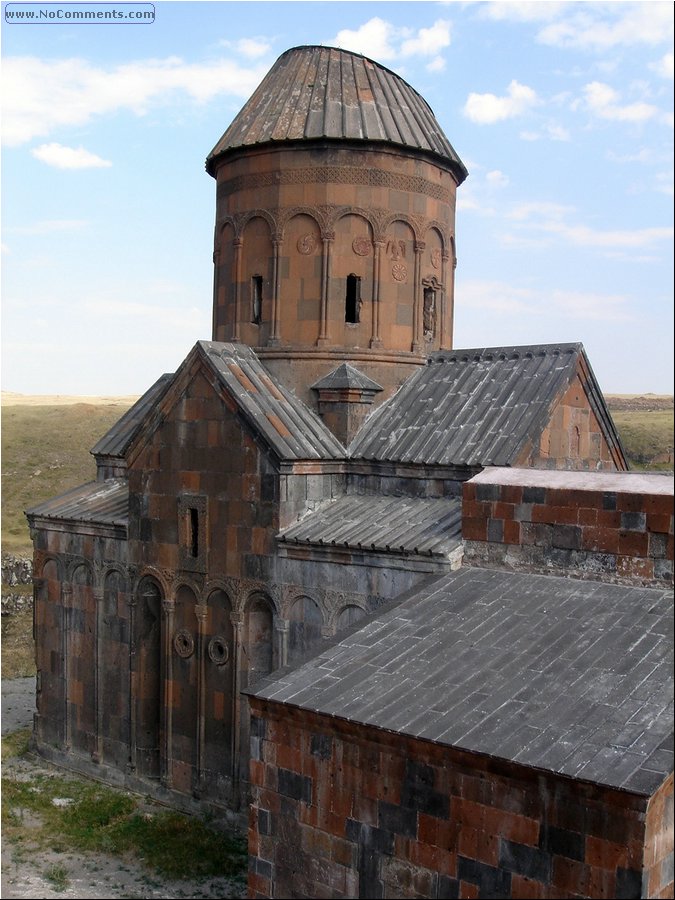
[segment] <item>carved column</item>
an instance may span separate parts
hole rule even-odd
[[[328,327],[328,310],[330,295],[331,263],[332,246],[335,236],[334,232],[325,232],[322,236],[322,270],[321,293],[320,316],[320,328],[319,337],[317,341],[317,346],[325,345],[329,343]]]
[[[69,752],[71,745],[72,731],[70,717],[70,663],[69,655],[70,634],[72,625],[71,618],[73,588],[71,584],[63,584],[61,591],[62,619],[62,659],[64,718],[64,749]]]
[[[373,242],[374,249],[373,266],[373,294],[372,298],[373,314],[372,336],[369,347],[377,349],[382,347],[383,345],[380,335],[380,294],[382,249],[385,243],[379,239]]]
[[[241,300],[241,275],[242,269],[243,239],[239,238],[235,238],[233,242],[234,248],[234,320],[232,334],[232,340],[236,342],[240,340]]]
[[[443,254],[443,285],[448,284],[448,290],[443,292],[442,297],[441,313],[442,317],[441,324],[441,349],[451,349],[453,345],[454,319],[454,303],[455,271],[457,264],[457,258],[453,255]]]
[[[281,240],[275,239],[273,242],[273,264],[272,307],[272,328],[270,337],[268,343],[271,347],[280,344],[280,268],[279,264],[281,247],[283,243]]]
[[[175,606],[173,600],[163,599],[162,604],[162,651],[164,663],[163,667],[164,675],[162,714],[161,718],[163,726],[163,748],[161,764],[161,783],[169,789],[172,785],[172,718],[173,696],[173,635]]]
[[[423,294],[421,287],[422,255],[426,246],[425,242],[415,242],[414,249],[415,256],[414,263],[414,281],[413,304],[413,340],[411,348],[413,352],[421,353],[424,347],[423,336],[423,323],[422,304]]]
[[[92,591],[95,608],[95,623],[94,648],[95,670],[94,697],[95,745],[95,749],[92,754],[92,760],[96,763],[102,763],[103,757],[104,705],[103,701],[104,683],[103,636],[104,614],[104,600],[105,596],[103,587],[97,587]]]
[[[239,773],[239,758],[241,726],[240,718],[241,714],[241,700],[240,695],[242,684],[241,672],[244,616],[241,612],[233,612],[229,615],[234,629],[233,640],[233,648],[234,652],[233,667],[232,726],[232,775],[234,807],[238,809],[240,784]]]
[[[288,664],[288,639],[290,628],[290,622],[280,617],[274,616],[274,628],[277,638],[276,643],[277,645],[275,655],[278,662],[275,668],[279,668]]]
[[[130,590],[130,578],[127,584],[127,604],[129,612],[129,671],[128,694],[129,736],[129,760],[128,767],[130,772],[135,772],[137,765],[137,711],[136,707],[137,693],[137,667],[136,654],[137,650],[136,639],[136,616],[137,604],[135,595]]]
[[[218,309],[219,277],[220,245],[218,227],[216,227],[214,243],[213,263],[214,267],[213,280],[213,293],[212,316],[212,332],[213,340],[218,340],[217,328],[218,320]]]
[[[206,629],[208,614],[208,607],[206,603],[196,603],[195,608],[195,614],[198,622],[197,649],[198,670],[197,675],[197,732],[196,736],[197,746],[197,794],[201,793],[203,782],[205,743],[206,697]]]

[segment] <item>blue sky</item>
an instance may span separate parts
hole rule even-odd
[[[272,63],[287,48],[302,44],[327,44],[361,52],[396,71],[424,96],[471,175],[458,191],[455,347],[582,341],[604,391],[673,393],[673,30],[671,2],[449,2],[158,2],[151,25],[7,24],[2,25],[2,387],[9,392],[91,394],[141,394],[161,373],[175,370],[196,340],[210,337],[215,182],[204,171],[204,159]]]

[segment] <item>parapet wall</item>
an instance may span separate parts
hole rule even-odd
[[[503,468],[485,470],[464,484],[462,533],[465,541],[465,564],[498,565],[521,570],[561,574],[657,587],[673,586],[673,477],[655,474],[549,471]]]

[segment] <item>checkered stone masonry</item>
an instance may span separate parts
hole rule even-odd
[[[485,472],[463,485],[463,534],[465,542],[465,563],[499,565],[536,572],[561,572],[623,583],[660,587],[673,586],[673,480],[659,475],[626,475],[606,476],[601,473],[532,473],[527,470],[496,470]],[[504,472],[504,481],[500,483],[500,472]]]
[[[672,833],[668,844],[667,812],[672,813],[672,784],[653,808],[646,797],[591,784],[583,784],[518,765],[387,732],[253,697],[251,701],[253,746],[251,766],[252,798],[249,833],[249,897],[343,898],[564,897],[623,898],[666,895],[669,858],[672,866]],[[642,894],[643,866],[650,864],[649,891]]]

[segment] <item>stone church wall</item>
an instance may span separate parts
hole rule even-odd
[[[673,864],[674,852],[674,810],[673,777],[672,772],[667,780],[650,800],[646,818],[646,837],[642,897],[663,898],[673,898],[674,878]]]
[[[515,897],[574,896],[604,898],[639,897],[645,856],[645,797],[582,783],[435,744],[252,698],[252,802],[249,825],[249,897]]]
[[[621,582],[665,587],[673,585],[673,480],[666,476],[656,475],[581,473],[534,473],[521,469],[487,470],[464,485],[462,534],[465,541],[465,563],[500,565],[531,571],[560,572]]]

